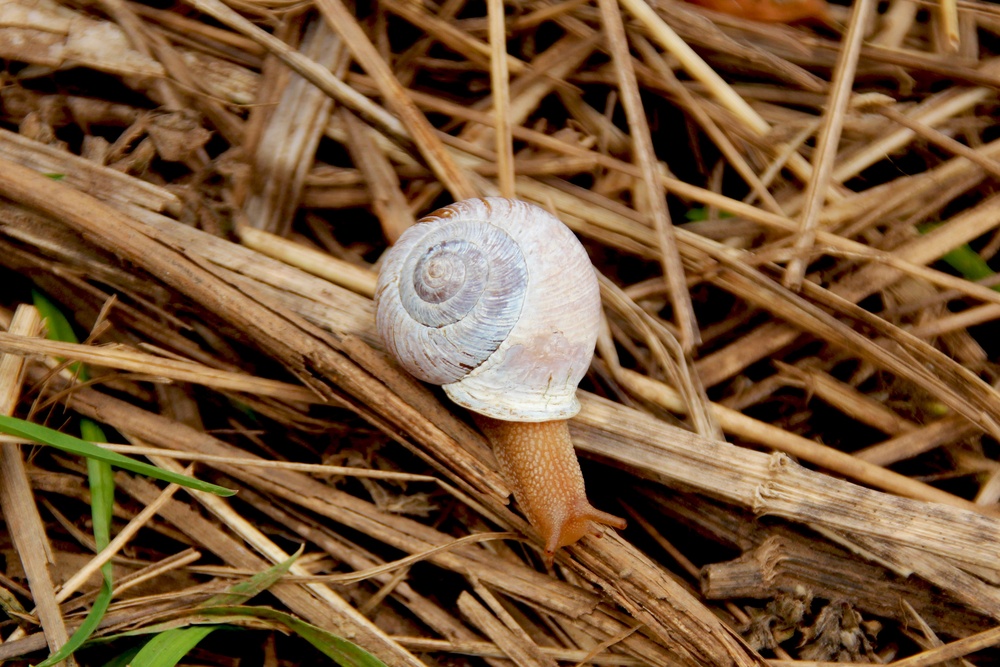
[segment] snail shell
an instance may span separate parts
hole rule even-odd
[[[386,346],[412,376],[442,386],[453,402],[486,416],[502,420],[527,422],[569,419],[581,409],[574,392],[590,365],[600,320],[600,295],[595,273],[586,252],[569,228],[545,210],[530,203],[502,198],[463,200],[434,212],[406,231],[384,257],[376,292],[377,328]]]

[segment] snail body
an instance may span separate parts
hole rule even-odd
[[[389,351],[409,373],[424,381],[441,385],[452,401],[478,414],[477,423],[491,441],[499,463],[526,515],[545,541],[547,554],[575,541],[592,528],[591,521],[621,527],[625,521],[592,508],[585,496],[582,476],[565,422],[580,410],[575,391],[590,364],[600,322],[599,287],[587,254],[571,231],[545,210],[525,202],[501,198],[463,200],[430,214],[404,233],[384,258],[376,292],[377,328]]]
[[[530,522],[544,539],[546,556],[550,557],[558,548],[573,544],[589,532],[594,532],[593,523],[610,525],[620,529],[625,527],[625,520],[592,507],[586,497],[583,476],[570,438],[567,420],[560,420],[528,423],[508,422],[479,416],[475,421],[491,441],[501,469],[512,485],[514,494]]]

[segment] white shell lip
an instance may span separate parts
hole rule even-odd
[[[576,386],[578,381],[559,382],[553,381],[547,385],[545,391],[539,391],[529,384],[512,387],[507,393],[498,393],[494,384],[489,382],[481,383],[467,378],[442,387],[453,402],[483,415],[505,421],[536,422],[569,419],[576,415],[582,407],[576,396]]]
[[[600,324],[601,310],[599,288],[593,266],[578,239],[565,225],[544,209],[526,202],[501,198],[461,200],[421,221],[421,226],[459,219],[489,223],[503,230],[517,244],[527,266],[527,280],[520,317],[496,350],[460,380],[440,382],[448,396],[457,404],[484,415],[507,421],[545,421],[570,418],[581,410],[575,389],[589,368]],[[431,358],[419,351],[414,359],[399,359],[405,367],[417,367],[414,376],[426,378],[441,373],[434,368],[451,362]],[[391,334],[382,332],[390,350],[396,353],[407,346],[391,341]],[[380,278],[379,300],[393,301],[381,294],[394,280]],[[387,322],[395,318],[379,312],[379,320]]]

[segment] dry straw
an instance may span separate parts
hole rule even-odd
[[[19,629],[3,635],[0,659],[32,659],[64,643],[99,590],[86,576],[111,559],[118,587],[99,635],[190,619],[209,596],[305,547],[289,578],[272,587],[274,605],[361,645],[387,663],[691,665],[953,664],[975,651],[995,660],[1000,616],[1000,468],[995,326],[1000,300],[990,265],[999,249],[997,106],[1000,8],[978,0],[843,2],[819,19],[790,25],[757,23],[674,0],[380,3],[358,9],[338,0],[252,3],[191,0],[168,11],[115,0],[86,4],[11,0],[0,6],[0,378],[2,411],[68,429],[79,414],[101,422],[128,441],[113,448],[240,489],[235,500],[164,489],[132,474],[118,473],[115,518],[123,536],[96,558],[82,517],[89,501],[81,462],[6,439],[0,448],[0,500],[12,549],[2,583],[26,604]],[[422,215],[455,199],[482,195],[522,197],[554,212],[582,238],[601,277],[606,320],[573,430],[595,505],[633,516],[630,528],[564,549],[548,570],[484,440],[460,411],[388,361],[373,330],[373,296],[379,254]],[[90,338],[83,345],[45,340],[26,300],[28,281],[55,300]],[[66,362],[85,361],[93,379],[81,384]]]

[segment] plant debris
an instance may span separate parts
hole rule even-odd
[[[997,253],[1000,248],[1000,6],[982,0],[714,3],[707,7],[670,0],[376,3],[190,0],[183,2],[7,0],[0,8],[0,412],[79,436],[82,419],[102,425],[115,452],[237,491],[231,499],[190,492],[121,469],[106,479],[71,454],[6,435],[0,448],[0,506],[5,522],[0,659],[29,665],[55,654],[83,625],[91,641],[64,663],[103,664],[174,643],[202,664],[302,664],[301,645],[319,649],[310,662],[379,660],[386,664],[812,665],[819,663],[992,664],[1000,641],[1000,423]],[[380,255],[415,220],[459,198],[499,195],[531,200],[553,212],[581,238],[599,275],[606,323],[571,427],[594,506],[630,518],[630,525],[560,550],[550,567],[474,423],[439,392],[408,377],[381,351],[371,302]],[[31,293],[42,292],[71,320],[81,341],[46,339]],[[111,516],[111,544],[101,557],[90,506]],[[214,608],[232,590],[243,597]]]

